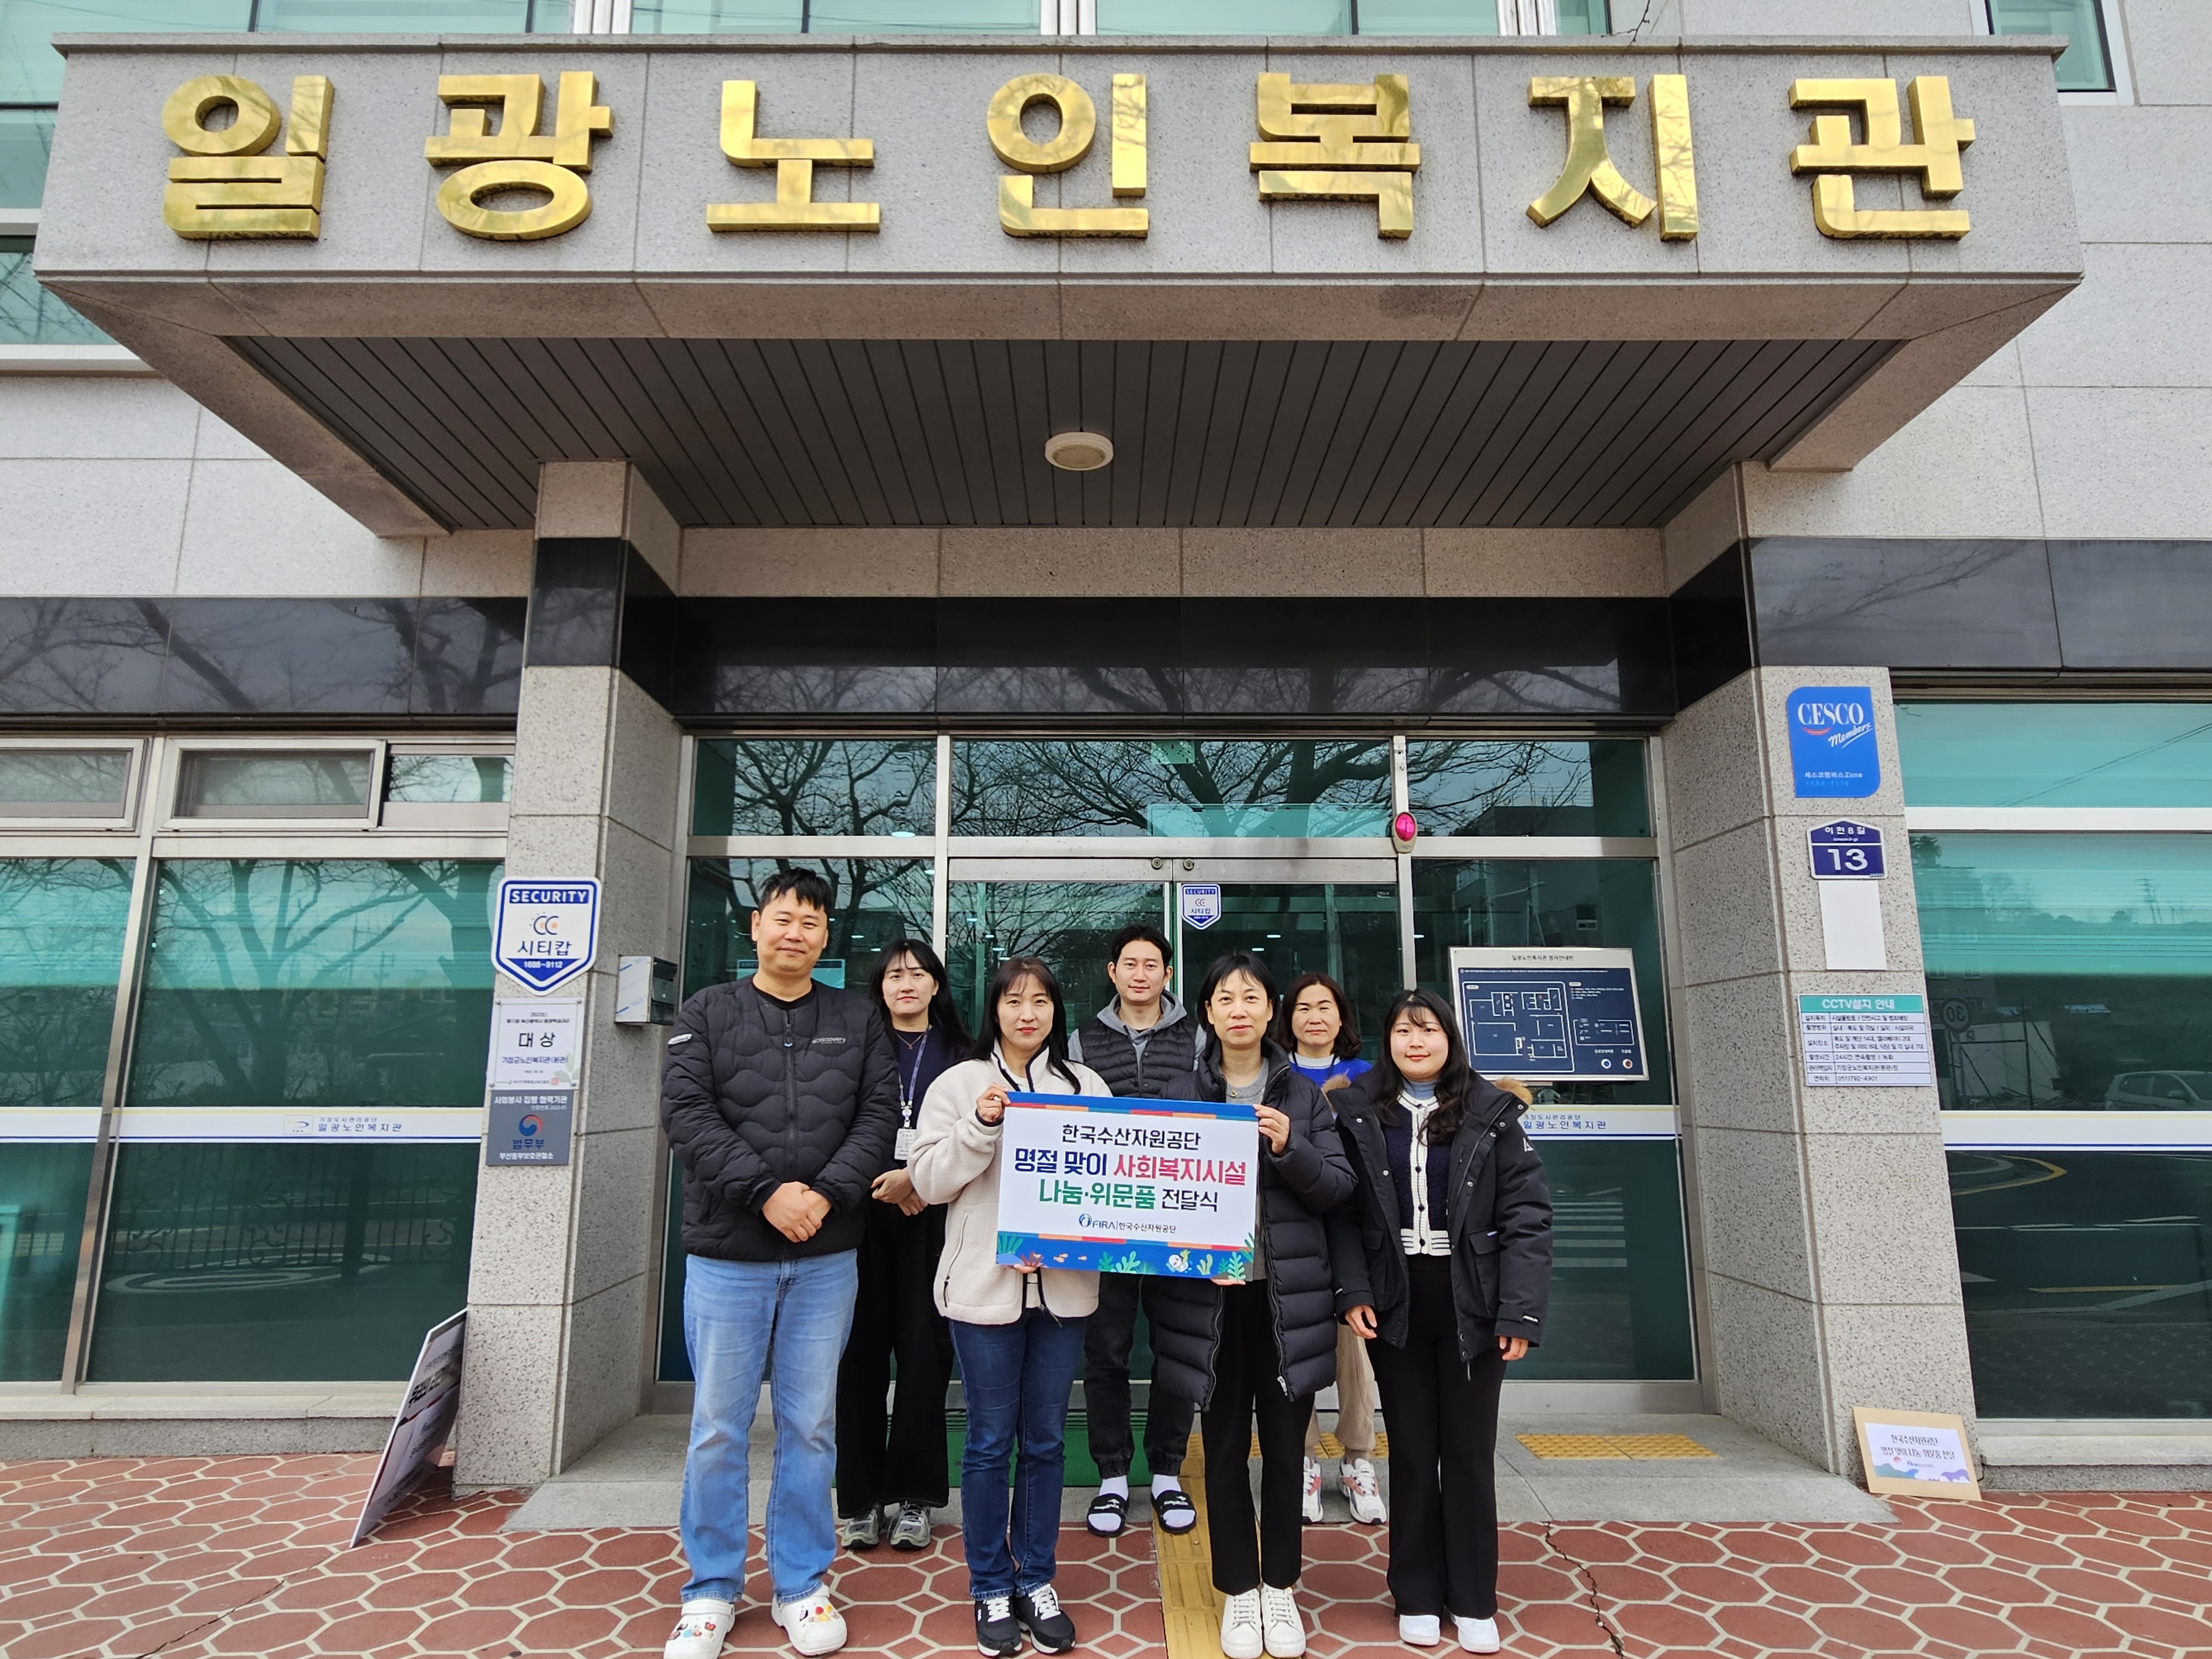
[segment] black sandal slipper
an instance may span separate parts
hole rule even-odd
[[[1126,1495],[1102,1491],[1091,1502],[1085,1515],[1085,1525],[1092,1534],[1103,1537],[1118,1536],[1124,1528],[1127,1499]]]
[[[1178,1488],[1154,1495],[1152,1501],[1155,1519],[1164,1531],[1172,1535],[1180,1535],[1192,1530],[1197,1523],[1198,1513],[1193,1502],[1186,1492]]]

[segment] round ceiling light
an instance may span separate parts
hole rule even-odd
[[[1048,463],[1058,469],[1085,473],[1104,467],[1112,461],[1114,451],[1111,441],[1101,434],[1079,431],[1058,434],[1048,439],[1044,448]]]

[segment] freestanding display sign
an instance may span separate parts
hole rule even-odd
[[[404,1396],[348,1547],[363,1543],[426,1473],[446,1441],[457,1413],[461,1377],[466,1314],[465,1310],[441,1322],[426,1335]]]
[[[1012,1095],[1001,1133],[997,1259],[1001,1265],[1207,1278],[1243,1278],[1252,1258],[1258,1177],[1256,1115],[1250,1105],[1020,1093]]]

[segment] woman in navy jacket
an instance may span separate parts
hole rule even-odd
[[[1498,1555],[1493,1460],[1504,1367],[1540,1340],[1552,1270],[1552,1210],[1541,1162],[1519,1123],[1525,1103],[1474,1073],[1444,1000],[1425,989],[1399,994],[1385,1013],[1385,1055],[1372,1072],[1336,1096],[1339,1126],[1357,1181],[1354,1200],[1330,1217],[1341,1279],[1338,1310],[1368,1342],[1390,1437],[1389,1577],[1403,1641],[1422,1647],[1437,1644],[1444,1611],[1454,1614],[1461,1647],[1472,1653],[1498,1651],[1496,1586]]]

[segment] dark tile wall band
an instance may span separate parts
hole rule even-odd
[[[1275,718],[1379,719],[1474,715],[1662,718],[1675,708],[1668,604],[1661,599],[684,599],[672,708],[688,719],[857,718],[1251,720]]]
[[[2212,679],[2212,541],[2061,540],[2009,538],[1761,538],[1735,544],[1677,589],[1670,599],[1678,695],[1686,708],[1754,663],[1772,666],[1884,665],[1900,674],[1975,682],[2112,684],[2122,673],[2185,685]]]
[[[520,599],[144,599],[0,598],[0,716],[23,719],[160,718],[511,718],[518,708],[525,604]]]

